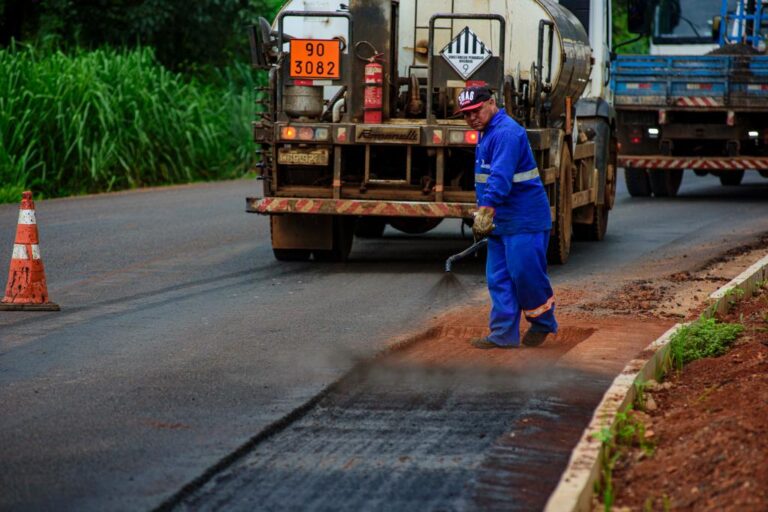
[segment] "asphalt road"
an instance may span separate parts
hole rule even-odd
[[[296,409],[395,337],[418,330],[431,316],[476,294],[485,286],[478,261],[457,263],[462,287],[446,293],[437,286],[446,257],[470,244],[453,221],[420,238],[388,231],[382,240],[357,240],[348,264],[277,263],[270,253],[267,218],[244,214],[244,197],[260,186],[254,181],[239,181],[37,202],[37,215],[50,295],[63,309],[57,313],[0,312],[0,510],[133,510],[154,508],[269,425]],[[599,281],[642,266],[648,274],[691,267],[720,251],[768,231],[768,180],[748,175],[743,186],[723,188],[714,177],[686,176],[678,199],[630,199],[621,185],[605,242],[575,244],[569,264],[550,269],[555,284]],[[4,264],[10,259],[17,214],[16,205],[0,206],[0,248]]]

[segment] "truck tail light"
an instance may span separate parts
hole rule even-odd
[[[443,134],[442,130],[434,130],[432,134],[432,143],[437,145],[438,144],[442,144],[443,140]]]
[[[632,144],[640,144],[642,141],[642,132],[641,128],[635,127],[630,129],[629,134],[629,139]]]
[[[295,127],[290,126],[286,126],[281,129],[281,138],[289,140],[294,140],[297,136],[297,131]]]
[[[313,140],[315,134],[313,129],[309,127],[301,127],[298,131],[298,138],[301,140]]]
[[[342,143],[346,142],[348,137],[347,136],[347,128],[345,127],[341,127],[337,129],[336,134],[336,141]]]
[[[479,132],[475,130],[450,130],[448,136],[449,143],[454,144],[477,144],[479,137]]]

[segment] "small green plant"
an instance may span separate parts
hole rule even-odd
[[[617,412],[615,423],[610,427],[605,427],[592,436],[602,443],[600,458],[601,466],[601,479],[596,485],[595,491],[602,496],[602,501],[605,512],[611,512],[615,499],[615,490],[612,479],[612,474],[619,459],[632,447],[638,447],[647,455],[653,455],[654,445],[645,438],[645,426],[632,412],[633,408],[630,404],[624,411]]]
[[[729,311],[732,310],[743,297],[746,294],[742,288],[735,287],[728,290],[725,294],[723,298],[727,301],[728,309]]]
[[[634,382],[635,393],[635,397],[633,403],[634,407],[639,410],[644,410],[645,398],[645,393],[647,385],[647,382],[639,378]]]
[[[652,497],[648,497],[645,501],[643,507],[643,512],[653,512],[655,509],[654,504],[655,506],[656,499]],[[669,512],[671,509],[671,501],[668,495],[665,492],[662,496],[662,510],[665,512]]]
[[[725,353],[733,342],[744,329],[743,325],[735,323],[727,323],[719,322],[714,318],[702,318],[686,326],[682,327],[673,334],[669,346],[669,353],[672,365],[679,370],[687,363],[694,360],[707,357],[716,357]]]

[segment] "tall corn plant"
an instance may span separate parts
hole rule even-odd
[[[13,47],[0,52],[0,201],[24,188],[32,188],[48,197],[204,180],[230,178],[242,175],[251,166],[253,153],[249,128],[253,107],[253,80],[240,80],[237,85],[212,85],[182,78],[159,65],[149,48],[130,51],[109,50],[42,53],[30,47]]]

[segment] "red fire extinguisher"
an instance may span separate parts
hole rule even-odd
[[[382,122],[383,96],[383,68],[382,64],[373,60],[380,56],[376,55],[370,58],[364,69],[364,81],[365,85],[364,94],[364,123],[369,124],[377,124]]]

